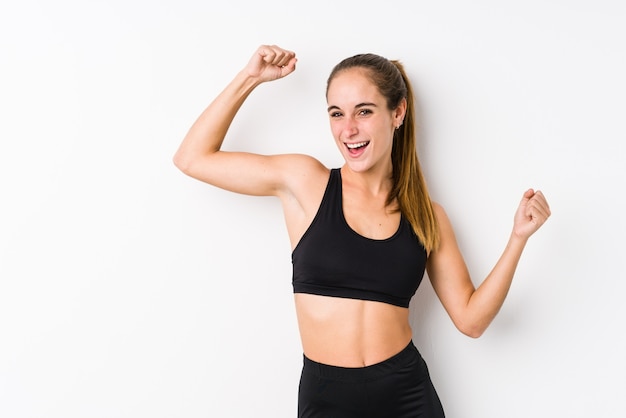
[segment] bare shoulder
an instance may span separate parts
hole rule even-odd
[[[435,215],[440,226],[440,227],[444,227],[450,223],[449,219],[446,212],[444,208],[440,203],[433,201],[432,204]]]
[[[276,156],[277,163],[281,168],[283,175],[283,184],[292,192],[300,190],[306,186],[314,186],[321,183],[326,183],[329,173],[329,169],[325,166],[317,159],[309,155],[301,154],[284,154],[286,155]]]
[[[276,160],[276,164],[280,165],[282,169],[294,174],[303,175],[310,175],[321,174],[329,170],[317,159],[311,155],[303,154],[281,154],[271,157]]]
[[[292,248],[296,246],[303,234],[309,226],[318,210],[328,183],[330,170],[316,159],[306,155],[292,154],[275,157],[281,167],[280,171],[284,176],[281,182],[284,186],[277,194],[281,201]]]
[[[440,216],[441,214],[445,215],[445,211],[443,207],[439,202],[433,201],[432,200],[432,205],[435,212],[436,216]]]
[[[330,170],[315,158],[308,155],[300,154],[287,154],[280,156],[276,156],[277,163],[283,176],[281,183],[285,186],[279,193],[283,201],[287,202],[291,199],[295,199],[302,208],[308,212],[310,206],[315,207],[322,196],[327,184]]]
[[[456,247],[456,240],[453,228],[449,218],[445,210],[442,205],[436,202],[433,202],[433,208],[437,221],[439,230],[440,242],[439,249],[433,252],[435,256],[442,254],[448,249]]]

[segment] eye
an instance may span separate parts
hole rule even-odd
[[[361,109],[358,113],[359,115],[364,116],[368,115],[373,113],[372,110],[368,109]]]
[[[342,116],[342,113],[337,111],[336,111],[329,113],[329,116],[332,118],[337,118]]]

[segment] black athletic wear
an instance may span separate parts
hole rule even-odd
[[[427,366],[412,341],[404,350],[387,360],[377,364],[360,368],[348,368],[324,365],[304,357],[304,362],[299,389],[298,418],[445,418],[444,412],[439,398],[431,382]]]
[[[340,169],[332,169],[327,187],[315,218],[292,253],[293,273],[292,281],[294,293],[304,293],[383,302],[402,307],[408,307],[410,299],[415,293],[423,277],[427,258],[426,251],[413,231],[409,222],[402,215],[399,227],[395,234],[387,239],[377,240],[367,238],[355,232],[346,222],[342,208],[342,186]]]
[[[340,169],[332,169],[326,189],[316,216],[292,253],[294,292],[382,302],[407,308],[423,277],[428,255],[407,220],[401,215],[400,225],[394,235],[385,240],[374,240],[356,233],[346,222],[342,207],[342,183]],[[320,364],[305,356],[299,389],[298,418],[444,418],[444,413],[438,396],[431,381],[426,364],[412,342],[403,351],[380,363],[364,367],[348,368]]]

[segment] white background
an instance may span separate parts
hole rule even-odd
[[[293,309],[290,249],[278,201],[230,194],[186,177],[170,161],[188,127],[262,43],[274,43],[298,52],[298,70],[286,79],[258,88],[233,123],[226,148],[265,153],[298,152],[313,154],[331,168],[342,164],[329,131],[324,101],[325,80],[333,65],[353,53],[372,52],[403,61],[413,81],[423,112],[423,133],[418,149],[433,196],[447,209],[476,285],[488,273],[505,245],[516,205],[527,187],[543,189],[552,206],[553,218],[529,241],[510,294],[498,317],[482,337],[475,341],[456,332],[426,280],[411,304],[415,343],[425,357],[449,418],[624,417],[626,380],[624,233],[626,75],[626,6],[617,0],[445,1],[229,1],[216,4],[198,0],[158,1],[136,0],[68,1],[3,1],[0,10],[0,417],[294,417],[302,353]]]

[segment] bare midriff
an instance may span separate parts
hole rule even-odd
[[[387,359],[398,353],[407,346],[413,336],[409,323],[409,309],[379,302],[296,293],[295,298],[296,310],[304,354],[309,359],[324,364],[343,367],[363,367],[378,363]]]

